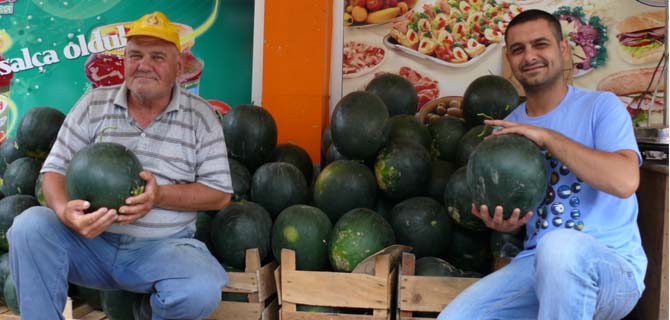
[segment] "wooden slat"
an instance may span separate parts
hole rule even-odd
[[[285,311],[282,306],[281,313],[281,319],[284,320],[388,320],[389,317],[366,315],[335,314],[329,313],[302,312],[298,311]]]
[[[416,311],[439,312],[461,292],[479,279],[475,278],[445,277],[411,276],[401,275],[398,284],[398,309],[405,311]]]
[[[248,303],[242,302],[222,301],[214,312],[209,316],[204,319],[229,320],[259,320],[261,317],[264,305],[263,303]]]
[[[275,299],[263,310],[262,316],[262,320],[278,320],[279,318],[279,308],[278,301],[279,300]]]
[[[237,272],[228,272],[229,280],[228,284],[224,287],[222,291],[226,292],[241,293],[258,293],[258,285],[257,276],[255,273]]]
[[[89,313],[85,315],[80,318],[76,318],[76,319],[81,320],[100,320],[107,319],[106,315],[102,312],[97,310],[94,310]]]
[[[258,289],[259,301],[264,301],[277,292],[274,276],[274,271],[277,269],[278,263],[275,261],[267,264],[260,269],[258,273]]]

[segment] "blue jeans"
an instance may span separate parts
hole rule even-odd
[[[569,320],[620,319],[627,315],[634,307],[641,294],[637,286],[631,266],[621,257],[589,235],[578,231],[564,229],[548,233],[541,239],[534,255],[514,259],[510,264],[478,281],[465,290],[440,313],[438,320],[520,319],[565,319]]]
[[[190,237],[190,232],[184,232],[173,237],[158,239],[145,239],[110,233],[104,233],[93,239],[86,239],[62,224],[51,209],[43,207],[32,207],[16,217],[8,234],[10,245],[10,262],[13,279],[16,285],[20,304],[21,318],[26,320],[47,319],[62,319],[62,313],[66,300],[69,281],[76,284],[99,289],[120,289],[140,293],[151,293],[152,319],[200,319],[212,313],[220,302],[222,289],[229,279],[220,264],[209,252],[203,243]]]

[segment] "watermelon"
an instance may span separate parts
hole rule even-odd
[[[226,114],[221,121],[224,133],[228,154],[233,158],[238,160],[248,168],[250,172],[254,171],[261,165],[269,161],[277,143],[277,129],[275,121],[271,114],[266,109],[253,105],[239,105]]]
[[[2,253],[2,255],[0,255],[0,288],[4,288],[4,284],[7,279],[10,275],[11,271],[10,269],[9,258],[9,253]],[[4,301],[4,298],[0,297],[1,298],[2,298],[0,301]]]
[[[325,167],[334,161],[339,160],[350,160],[350,159],[343,155],[338,151],[336,146],[332,143],[328,148],[323,162],[321,166],[323,168]],[[356,160],[360,163],[361,161]]]
[[[444,195],[447,183],[451,175],[456,171],[457,167],[452,163],[447,161],[439,160],[433,160],[431,164],[431,176],[429,184],[429,190],[428,195],[434,199],[440,202],[444,201]]]
[[[428,256],[417,259],[415,263],[415,275],[420,276],[448,277],[459,277],[461,274],[461,270],[460,270],[448,262],[438,257]]]
[[[439,159],[447,161],[455,162],[458,143],[461,138],[466,132],[465,124],[459,118],[448,116],[440,118],[437,120],[430,123],[428,127],[432,137],[431,154],[434,159]]]
[[[272,162],[261,165],[252,176],[251,191],[251,199],[266,209],[274,219],[284,209],[292,205],[306,203],[308,199],[308,186],[304,176],[297,167],[289,163],[283,162]]]
[[[462,106],[465,121],[468,128],[483,124],[483,120],[488,119],[504,119],[511,111],[517,107],[520,101],[518,93],[512,84],[508,80],[503,77],[495,75],[486,75],[478,78],[469,84],[465,91]]]
[[[444,254],[449,246],[452,222],[441,203],[429,197],[415,197],[403,201],[395,205],[391,212],[389,220],[396,236],[397,243],[411,246],[417,258],[429,256],[440,256]]]
[[[456,162],[459,167],[466,165],[471,153],[473,152],[477,145],[483,141],[485,137],[489,136],[493,132],[493,127],[484,125],[479,125],[469,129],[459,140],[457,145],[456,154]]]
[[[3,293],[4,300],[7,306],[13,314],[20,315],[19,304],[19,299],[14,282],[11,276],[8,276],[4,282]]]
[[[323,131],[321,141],[321,154],[322,158],[325,158],[326,153],[328,149],[333,142],[332,140],[332,136],[330,127],[326,127]]]
[[[474,231],[482,231],[487,229],[487,227],[481,219],[472,214],[472,196],[468,188],[466,176],[467,171],[467,167],[461,167],[454,172],[450,177],[445,188],[444,197],[444,202],[448,213],[455,222],[462,227]]]
[[[305,270],[316,271],[325,270],[329,263],[328,254],[328,247],[327,240],[332,228],[332,224],[328,216],[322,211],[315,207],[304,205],[295,205],[285,209],[279,214],[272,228],[272,249],[275,259],[281,263],[281,250],[284,248],[294,250],[296,255],[296,268],[299,270]]]
[[[97,310],[102,310],[102,307],[100,294],[100,290],[74,284],[70,283],[70,288],[74,290],[74,295],[76,295],[77,301],[81,301],[85,303],[93,308]]]
[[[37,200],[34,196],[17,194],[8,196],[0,200],[0,248],[4,251],[9,251],[9,246],[7,237],[7,233],[13,222],[15,217],[17,216],[27,209],[34,206],[40,206]]]
[[[420,122],[415,116],[411,115],[402,114],[400,115],[396,115],[389,118],[385,126],[385,134],[388,140],[407,139],[418,143],[423,146],[428,150],[430,150],[432,138],[430,132],[427,127]]]
[[[524,247],[523,242],[523,238],[526,232],[520,232],[516,234],[506,233],[501,232],[493,231],[491,235],[490,241],[490,245],[492,253],[494,258],[512,258],[516,256]]]
[[[331,131],[333,142],[341,154],[351,159],[362,160],[366,160],[375,156],[377,152],[385,143],[384,129],[385,123],[389,116],[389,113],[383,101],[374,94],[362,91],[355,91],[346,95],[338,102],[333,111],[331,122]]]
[[[372,208],[375,204],[377,196],[377,192],[375,178],[369,168],[359,162],[351,160],[338,160],[333,162],[323,169],[317,177],[314,184],[313,197],[315,205],[326,213],[334,224],[342,215],[351,210],[357,208]]]
[[[277,145],[271,157],[270,161],[275,162],[286,162],[295,165],[303,174],[307,183],[311,184],[313,176],[313,163],[309,155],[306,150],[299,146],[291,143]]]
[[[0,156],[3,161],[1,161],[5,166],[11,163],[15,160],[27,156],[23,150],[19,148],[16,142],[16,136],[8,137],[4,140],[0,146]]]
[[[46,206],[46,202],[43,191],[42,186],[43,178],[44,174],[40,174],[37,179],[35,183],[35,187],[34,194],[40,205],[45,206]]]
[[[328,245],[329,258],[333,270],[340,272],[350,272],[361,262],[366,258],[380,250],[395,243],[395,236],[392,228],[388,222],[380,215],[370,209],[362,208],[357,208],[348,212],[339,219],[332,229]]]
[[[91,205],[88,211],[92,212],[100,208],[118,209],[125,204],[125,200],[129,197],[138,195],[144,192],[145,181],[140,178],[139,174],[143,169],[142,165],[137,157],[131,150],[120,144],[111,142],[100,142],[86,146],[76,153],[70,163],[66,172],[66,189],[70,199],[79,199],[89,201]]]
[[[538,208],[544,199],[546,194],[548,180],[544,156],[538,147],[529,139],[519,135],[507,134],[492,137],[483,141],[472,153],[468,162],[466,176],[468,188],[472,195],[474,203],[478,206],[485,204],[489,207],[489,213],[493,216],[494,208],[499,205],[504,209],[503,218],[507,220],[515,208],[521,209],[521,216]]]
[[[270,237],[272,225],[272,219],[268,211],[256,203],[248,201],[242,201],[238,202],[232,202],[225,208],[217,213],[212,222],[211,229],[211,237],[213,249],[213,253],[218,260],[224,264],[240,269],[245,269],[245,262],[246,250],[257,248],[261,260],[265,259],[269,252],[271,246]]]
[[[196,229],[194,234],[194,238],[201,241],[206,245],[210,252],[213,252],[213,247],[211,237],[211,227],[215,214],[211,214],[206,212],[198,212],[196,219]]]
[[[490,273],[492,266],[492,255],[490,249],[490,231],[476,232],[455,226],[452,230],[452,241],[446,255],[445,260],[463,271],[473,271],[484,274]]]
[[[101,290],[100,293],[101,306],[103,311],[109,320],[123,320],[134,319],[133,307],[141,298],[141,294],[122,290]]]
[[[29,157],[24,157],[16,160],[8,165],[3,175],[3,183],[1,189],[2,193],[6,196],[17,194],[34,195],[36,182],[39,176],[39,172],[42,165],[42,161]]]
[[[230,171],[231,173],[232,184],[234,192],[232,199],[233,201],[250,200],[251,179],[251,175],[248,169],[242,164],[238,161],[232,158],[228,158]]]
[[[399,201],[416,196],[425,195],[430,181],[431,169],[431,159],[430,155],[426,149],[420,145],[414,142],[406,140],[392,141],[379,152],[374,167],[377,184],[384,196],[394,201]]]
[[[25,152],[28,156],[41,160],[45,159],[54,143],[61,126],[65,118],[65,114],[58,110],[50,107],[32,107],[23,116],[16,130],[16,142],[19,148]]]
[[[390,73],[386,73],[372,79],[367,85],[365,90],[370,93],[374,94],[379,97],[387,107],[390,116],[401,115],[412,115],[417,112],[418,104],[418,96],[415,87],[410,81],[399,75]]]

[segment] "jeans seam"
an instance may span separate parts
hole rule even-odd
[[[499,302],[492,305],[491,306],[487,311],[483,313],[481,318],[479,319],[485,319],[493,312],[501,307],[518,298],[529,292],[532,289],[528,287],[526,289],[519,291],[514,295],[509,296],[507,299],[502,300]]]

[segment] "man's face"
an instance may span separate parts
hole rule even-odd
[[[134,95],[146,98],[157,98],[171,95],[172,88],[178,75],[181,71],[182,64],[179,57],[179,53],[174,45],[166,41],[151,37],[143,36],[134,36],[129,39],[125,50],[124,61],[125,69],[124,71],[127,85],[129,89]]]
[[[526,91],[536,91],[542,88],[549,86],[557,81],[562,81],[563,71],[563,59],[568,53],[566,40],[559,41],[556,36],[552,31],[548,22],[544,20],[535,20],[516,25],[508,31],[506,56],[510,65],[514,75],[523,86]]]

